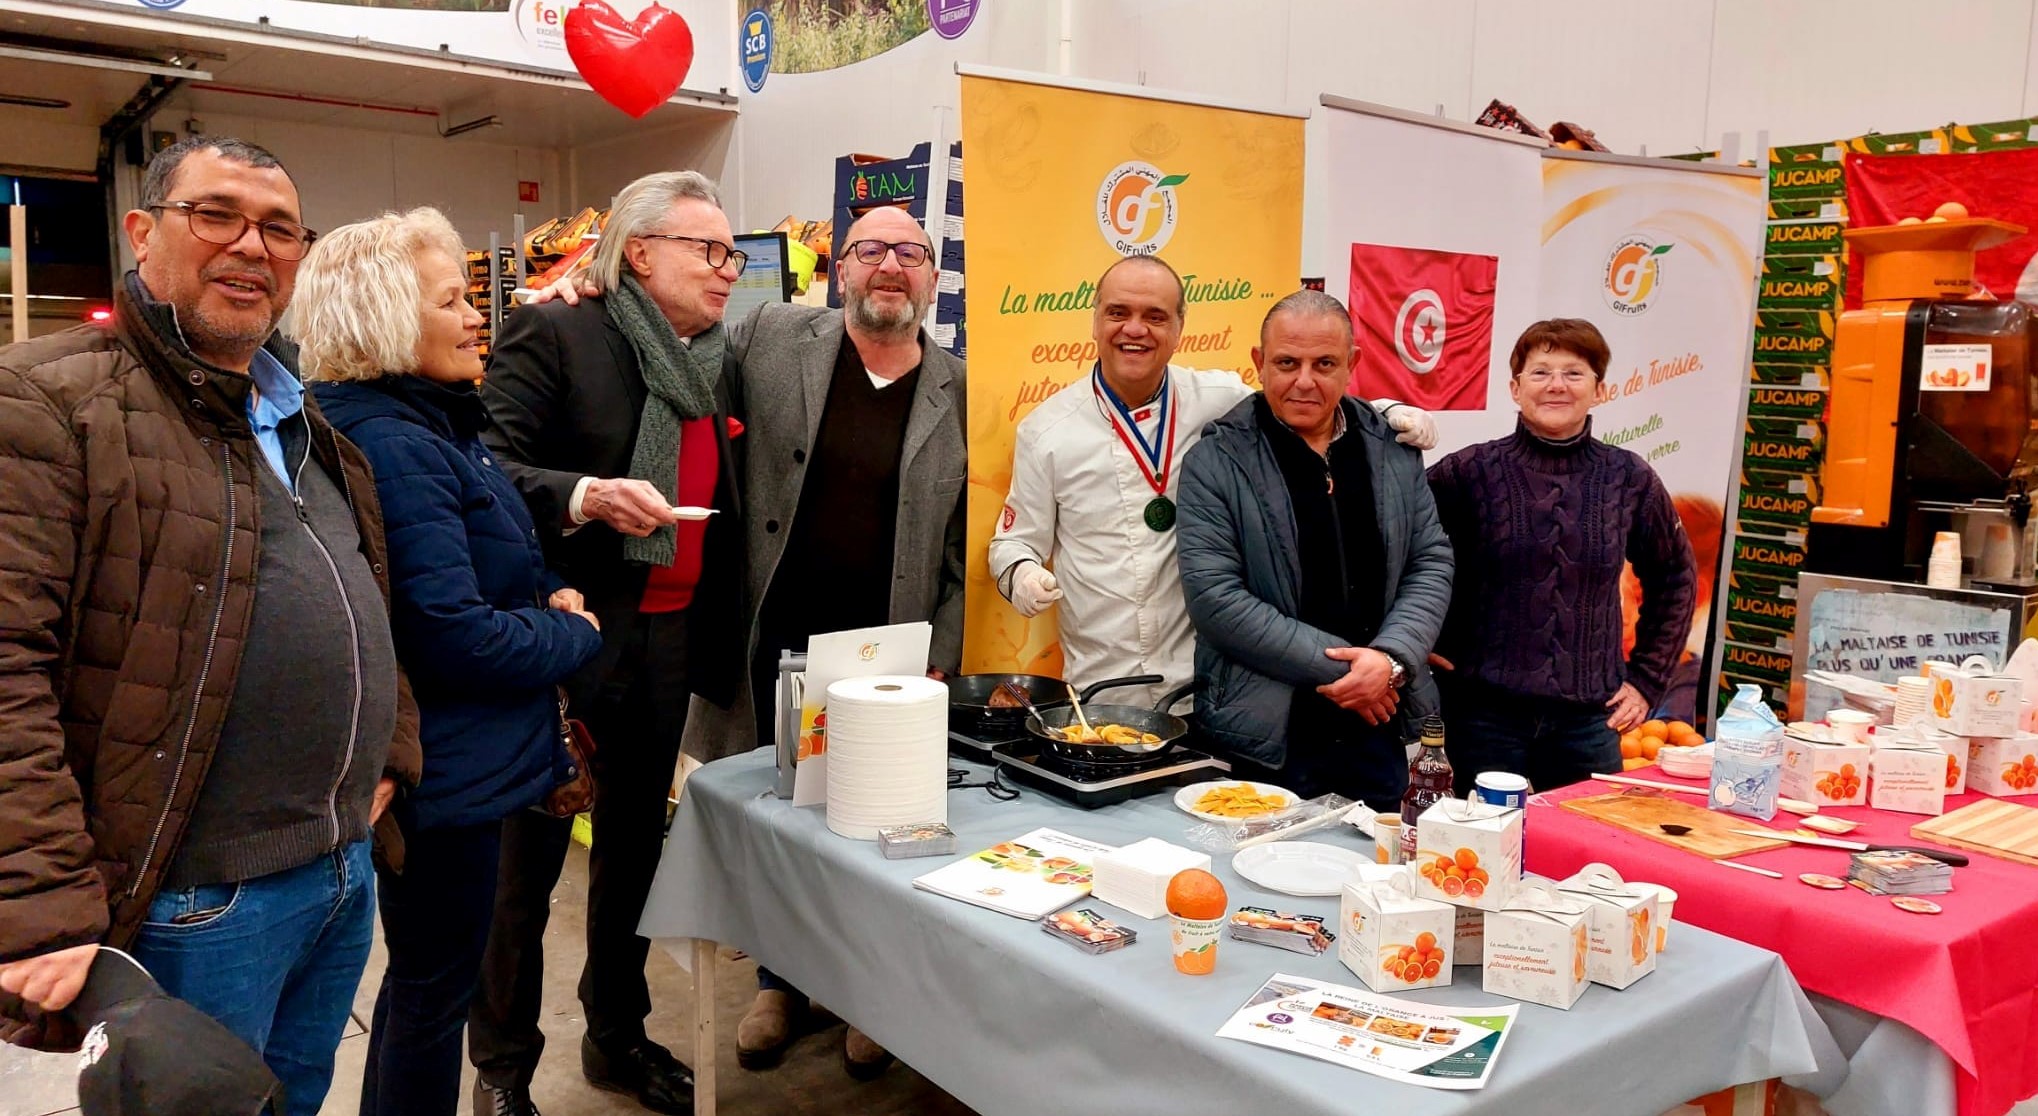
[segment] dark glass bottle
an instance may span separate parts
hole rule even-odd
[[[1444,748],[1444,725],[1440,716],[1430,715],[1422,723],[1419,749],[1409,768],[1408,784],[1401,801],[1401,840],[1403,862],[1413,863],[1417,858],[1417,823],[1420,815],[1435,802],[1452,795],[1453,773]]]

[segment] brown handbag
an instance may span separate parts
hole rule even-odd
[[[559,727],[562,745],[567,752],[570,760],[568,780],[555,786],[544,801],[543,808],[554,817],[568,818],[592,809],[596,798],[596,790],[592,772],[592,763],[596,749],[595,740],[583,722],[568,716],[566,696],[562,688],[558,699]]]

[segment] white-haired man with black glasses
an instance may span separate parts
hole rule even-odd
[[[742,684],[740,636],[743,547],[732,403],[737,391],[721,318],[743,262],[711,181],[695,172],[663,172],[640,178],[620,192],[591,267],[602,296],[523,307],[510,315],[495,346],[482,391],[493,427],[484,437],[528,503],[550,563],[600,620],[604,651],[567,685],[570,708],[597,740],[586,959],[578,991],[588,1026],[581,1045],[582,1072],[596,1086],[630,1094],[653,1112],[691,1112],[691,1072],[644,1031],[650,1002],[644,971],[649,942],[636,931],[662,849],[666,810],[691,694],[728,705]],[[527,811],[505,822],[496,918],[469,1027],[479,1113],[534,1114],[528,1091],[544,1041],[538,1026],[548,902],[570,839],[567,821]],[[722,514],[705,518],[680,513],[686,507],[712,507]]]

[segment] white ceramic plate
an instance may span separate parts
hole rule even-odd
[[[673,510],[678,520],[695,521],[705,520],[718,513],[718,509],[693,506],[677,506]]]
[[[1175,806],[1204,821],[1237,824],[1276,816],[1282,810],[1246,817],[1233,817],[1197,810],[1193,806],[1203,795],[1214,789],[1235,786],[1251,786],[1258,794],[1283,796],[1288,803],[1283,809],[1293,808],[1299,798],[1292,792],[1272,784],[1231,780],[1214,780],[1191,785],[1180,789],[1174,799]]]
[[[1360,853],[1346,848],[1313,842],[1280,841],[1245,849],[1235,855],[1231,866],[1245,879],[1265,889],[1295,896],[1324,897],[1340,895],[1343,887],[1367,861]]]

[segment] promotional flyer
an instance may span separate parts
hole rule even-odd
[[[1014,671],[1059,675],[1061,663],[1053,609],[1028,622],[999,595],[987,565],[986,548],[1009,485],[1014,428],[1038,403],[1090,373],[1097,359],[1091,332],[1096,279],[1120,255],[1158,254],[1182,274],[1188,307],[1174,364],[1191,368],[1233,370],[1255,383],[1250,353],[1266,309],[1298,287],[1303,165],[1303,121],[1299,118],[964,74],[961,80],[961,140],[971,168],[962,186],[971,229],[967,302],[971,364],[968,426],[970,465],[965,672]]]

